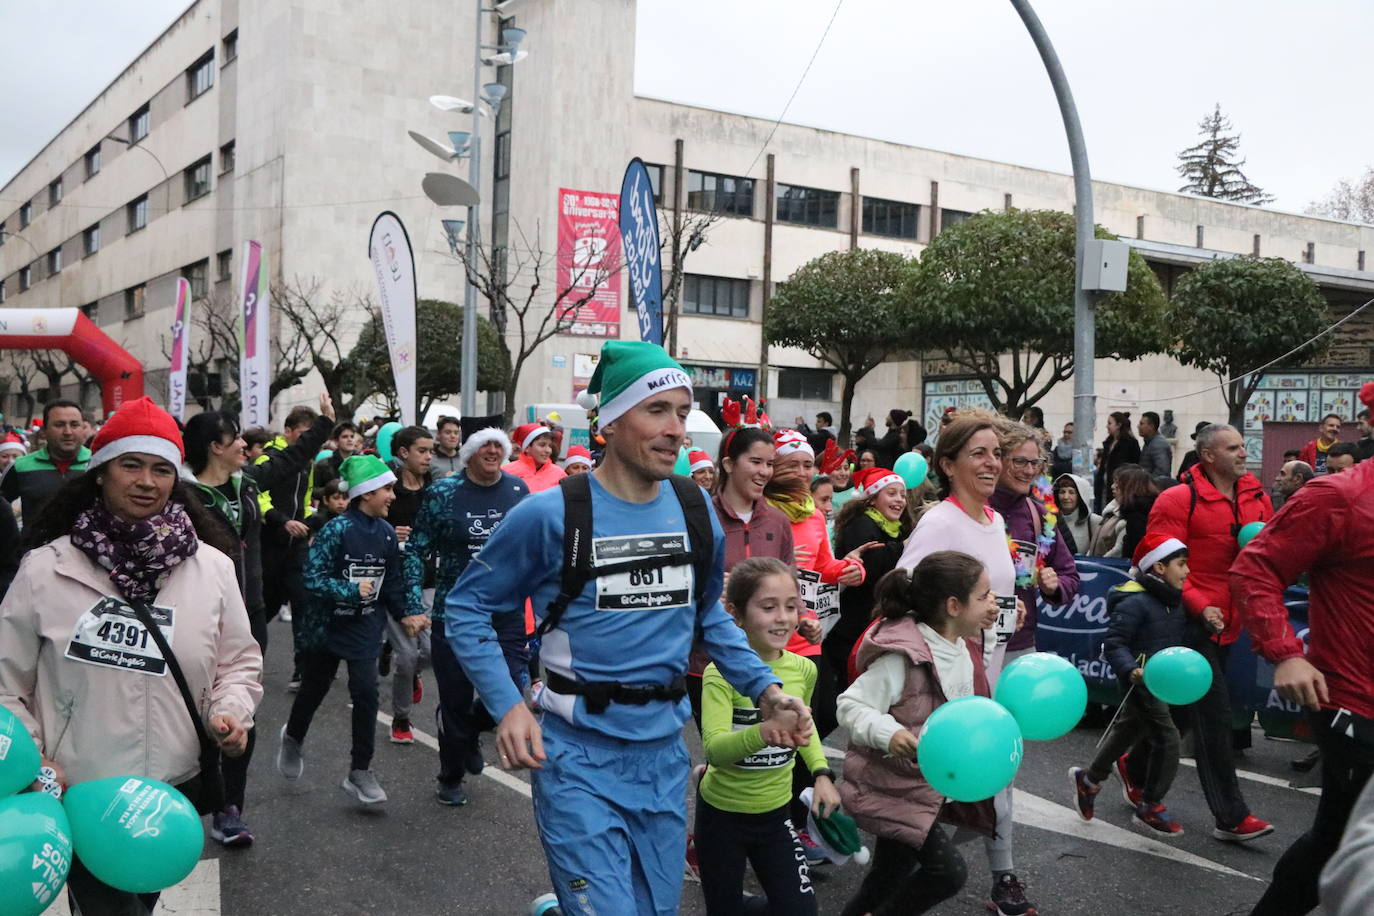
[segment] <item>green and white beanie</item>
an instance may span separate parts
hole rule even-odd
[[[355,455],[343,461],[338,469],[348,489],[348,496],[350,500],[395,482],[397,477],[377,455]]]
[[[603,429],[647,398],[666,390],[682,388],[692,393],[691,377],[662,347],[648,342],[611,340],[603,345],[599,359],[587,390],[578,396],[579,405],[588,410],[596,409],[599,402],[598,422]]]

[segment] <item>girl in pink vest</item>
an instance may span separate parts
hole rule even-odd
[[[857,824],[877,838],[871,867],[855,897],[844,907],[844,916],[885,912],[900,901],[901,913],[923,913],[959,893],[968,871],[950,836],[936,821],[942,819],[990,834],[996,819],[990,799],[972,804],[948,802],[924,779],[915,760],[920,729],[939,704],[968,695],[990,696],[979,635],[994,624],[999,610],[983,563],[955,550],[931,553],[910,572],[897,568],[882,578],[874,591],[878,623],[864,635],[857,654],[858,677],[837,700],[837,716],[850,735],[840,790],[844,805]]]

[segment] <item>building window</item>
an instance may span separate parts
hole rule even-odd
[[[209,263],[207,258],[185,267],[182,271],[182,277],[189,281],[191,298],[196,299],[205,298],[209,293],[208,282]]]
[[[694,210],[746,217],[753,217],[753,199],[754,181],[750,179],[696,171],[688,171],[687,207]]]
[[[145,228],[148,222],[148,195],[144,195],[127,205],[128,232],[133,232]]]
[[[101,146],[98,144],[87,152],[84,159],[85,171],[85,176],[88,180],[98,174],[101,168]]]
[[[186,99],[188,103],[206,92],[213,86],[214,64],[213,51],[209,51],[186,71],[188,95]]]
[[[235,167],[235,141],[232,140],[221,146],[219,151],[220,161],[220,173],[223,174],[233,171]]]
[[[146,285],[142,284],[125,290],[124,297],[124,316],[126,320],[141,317],[144,313],[145,303]]]
[[[19,269],[19,288],[20,292],[26,291],[31,287],[32,275],[32,270],[30,265],[25,265]]]
[[[649,177],[655,205],[662,206],[662,193],[664,170],[663,165],[645,163],[645,167]]]
[[[0,280],[0,303],[4,302],[6,298],[6,283],[4,280]]]
[[[26,202],[20,207],[19,214],[20,228],[22,229],[30,225],[32,217],[32,202]]]
[[[92,321],[97,321],[98,317],[98,302],[90,302],[80,307],[81,312]]]
[[[232,250],[225,250],[217,253],[217,281],[226,281],[231,280]]]
[[[916,240],[919,221],[919,205],[874,198],[864,197],[862,209],[862,231],[867,234]]]
[[[778,221],[795,223],[827,228],[837,228],[837,223],[839,192],[779,184],[777,188],[777,206],[776,217]]]
[[[59,177],[48,185],[48,204],[49,208],[57,206],[61,201],[63,197],[63,179]]]
[[[7,221],[0,221],[0,248],[4,245],[7,234]]]
[[[683,298],[683,313],[738,318],[749,318],[749,280],[687,274],[684,279]]]
[[[185,204],[210,193],[210,178],[211,158],[207,156],[184,170]]]
[[[129,118],[130,143],[135,143],[147,136],[150,129],[150,106],[146,103]]]
[[[223,53],[224,63],[226,64],[237,58],[237,52],[238,30],[235,29],[223,38]]]
[[[831,401],[833,393],[834,373],[826,370],[814,369],[793,369],[783,368],[779,370],[778,385],[778,397],[792,399],[819,401]]]
[[[970,219],[974,214],[970,212],[941,208],[941,229],[947,229],[962,224]]]
[[[100,248],[100,224],[96,223],[84,230],[83,235],[83,256],[89,256],[98,252]]]
[[[511,135],[510,131],[503,131],[496,136],[493,172],[494,179],[499,180],[509,178],[510,174],[510,149]]]
[[[47,259],[48,275],[51,276],[60,273],[62,266],[62,252],[60,247],[51,250],[47,255]]]

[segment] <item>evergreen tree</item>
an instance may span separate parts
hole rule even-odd
[[[1199,143],[1180,152],[1177,170],[1186,182],[1178,191],[1217,199],[1262,205],[1275,199],[1248,180],[1241,167],[1247,163],[1243,158],[1237,159],[1240,140],[1240,134],[1231,134],[1232,124],[1222,113],[1218,103],[1213,113],[1199,122],[1199,133],[1204,139]]]

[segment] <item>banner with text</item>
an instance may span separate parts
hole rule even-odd
[[[269,271],[262,245],[255,241],[245,241],[242,260],[241,319],[239,323],[241,420],[242,428],[261,427],[269,426],[271,367],[270,336],[270,300]]]
[[[417,423],[418,408],[416,392],[417,378],[416,280],[413,255],[407,232],[397,215],[390,211],[384,211],[375,220],[370,233],[369,254],[376,278],[391,366],[402,423],[408,427]]]
[[[623,179],[619,205],[619,228],[625,251],[625,266],[629,276],[629,288],[636,310],[641,340],[663,345],[664,337],[660,243],[657,212],[649,173],[641,159],[635,158],[629,163]]]
[[[617,196],[613,194],[560,189],[558,198],[556,294],[559,298],[559,324],[565,326],[561,333],[571,336],[618,338],[620,334],[621,286],[618,274],[620,266],[620,234]],[[562,313],[576,306],[569,319],[562,319]]]
[[[184,420],[189,339],[192,306],[190,294],[190,282],[185,278],[179,278],[175,283],[176,294],[174,316],[171,332],[168,408],[174,418]]]

